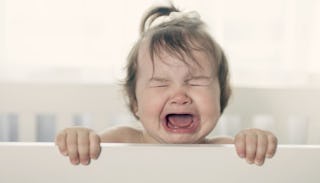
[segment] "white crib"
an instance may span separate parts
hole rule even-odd
[[[197,182],[206,183],[218,182],[229,183],[239,182],[252,183],[274,183],[278,182],[285,183],[299,183],[303,182],[312,183],[320,183],[320,177],[319,171],[320,167],[320,146],[279,146],[277,153],[274,158],[268,159],[262,167],[248,164],[237,156],[233,145],[152,145],[122,144],[103,144],[102,151],[98,160],[92,161],[89,166],[72,166],[67,158],[59,154],[57,148],[51,143],[0,143],[0,183],[23,183],[27,182],[38,183],[44,183],[70,182],[85,183],[91,182],[100,183],[110,182],[123,183],[134,183],[138,182],[143,183],[175,183],[179,182],[188,183],[193,183]]]

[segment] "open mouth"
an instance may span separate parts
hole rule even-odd
[[[165,118],[164,126],[167,131],[177,133],[193,133],[197,128],[199,123],[198,122],[197,118],[192,114],[167,114]]]

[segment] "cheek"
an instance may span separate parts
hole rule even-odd
[[[210,90],[208,91],[203,91],[205,92],[198,93],[198,97],[197,106],[198,107],[200,112],[202,113],[203,117],[213,120],[217,120],[220,116],[220,91],[218,90]]]
[[[154,92],[150,91],[147,89],[143,90],[137,90],[137,114],[141,120],[144,118],[149,118],[153,116],[159,116],[164,104],[164,100],[162,95],[159,93]]]

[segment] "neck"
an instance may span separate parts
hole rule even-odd
[[[162,143],[153,138],[144,130],[141,131],[140,141],[141,143],[146,144],[157,144]]]
[[[158,140],[154,138],[149,135],[145,130],[141,130],[139,143],[146,144],[165,144],[168,142],[162,142],[161,140],[157,141]],[[210,144],[210,143],[209,139],[205,138],[204,138],[196,142],[191,143],[193,142],[189,143],[191,144]]]

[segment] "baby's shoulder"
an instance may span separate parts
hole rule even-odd
[[[117,132],[122,135],[122,136],[126,134],[127,136],[134,137],[141,137],[142,133],[143,132],[139,129],[133,127],[127,126],[118,126],[120,127],[116,127],[115,130],[115,131],[119,131]]]
[[[117,127],[113,127],[107,130],[100,135],[101,141],[101,142],[105,142],[124,143],[140,143],[142,134],[142,131],[136,128],[135,128],[128,126],[115,126]]]
[[[229,137],[215,137],[211,138],[209,138],[205,141],[209,144],[233,144],[234,142],[233,138]]]

